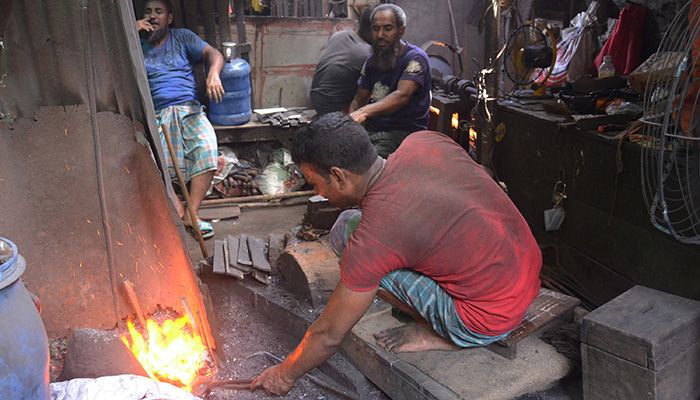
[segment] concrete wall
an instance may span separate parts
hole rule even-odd
[[[448,0],[435,0],[431,1],[417,0],[397,0],[396,4],[403,8],[407,15],[408,20],[405,39],[412,43],[420,46],[430,40],[435,40],[454,44],[448,4]],[[483,37],[478,34],[478,22],[483,10],[484,0],[451,0],[454,21],[459,45],[463,48],[462,60],[464,68],[463,78],[471,79],[476,69],[472,61],[473,57],[481,62],[483,58]],[[441,55],[452,64],[456,75],[459,71],[458,62],[448,50],[434,46],[428,49],[429,54]]]
[[[247,17],[246,22],[246,36],[252,46],[251,61],[251,73],[253,85],[253,108],[282,106],[287,107],[310,107],[309,92],[314,71],[322,48],[331,34],[339,30],[354,28],[354,21],[349,19],[285,18],[259,17]],[[231,30],[235,41],[235,24],[232,19]]]

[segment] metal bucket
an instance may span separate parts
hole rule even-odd
[[[20,278],[25,269],[25,259],[18,253],[16,245],[7,239],[0,237],[0,398],[7,399],[49,400],[49,352],[47,335],[38,311],[29,293]]]

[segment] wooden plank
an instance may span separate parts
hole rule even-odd
[[[248,245],[252,261],[253,267],[261,271],[266,272],[270,272],[271,268],[269,263],[265,254],[265,248],[266,246],[264,241],[256,237],[248,236]]]
[[[516,347],[518,342],[541,329],[556,319],[570,319],[574,308],[580,303],[579,299],[556,292],[542,287],[539,294],[528,308],[523,320],[506,338],[486,347],[490,350],[509,359],[514,359],[516,355]]]
[[[219,28],[219,32],[221,43],[228,41],[231,41],[231,36],[229,12],[229,6],[230,2],[227,0],[216,0],[217,6],[218,24]]]
[[[213,268],[213,272],[217,274],[226,274],[226,269],[224,261],[224,245],[225,241],[221,240],[216,240],[214,244]]]
[[[185,21],[186,28],[196,33],[200,32],[199,31],[197,0],[184,0],[183,12]]]
[[[199,209],[198,216],[202,219],[206,220],[223,219],[227,219],[236,218],[240,216],[241,212],[239,205],[220,205],[222,206],[206,207],[202,207]]]
[[[237,262],[239,265],[252,266],[253,264],[250,255],[248,243],[248,236],[245,234],[241,234],[239,241],[239,246],[238,251]]]
[[[171,11],[173,16],[173,27],[177,28],[181,28],[185,26],[184,20],[185,21],[181,3],[180,0],[173,0],[171,3],[173,7]]]
[[[144,0],[133,0],[133,5],[136,19],[142,19],[144,16],[145,5],[146,1]]]
[[[201,0],[200,2],[203,19],[204,20],[205,36],[206,41],[213,47],[216,49],[219,49],[219,42],[217,36],[215,18],[214,7],[213,0]]]

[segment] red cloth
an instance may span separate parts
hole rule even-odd
[[[647,8],[638,4],[628,3],[620,12],[619,19],[614,28],[612,33],[595,59],[594,62],[596,69],[598,69],[605,55],[611,55],[615,67],[616,75],[627,75],[635,70],[641,63],[640,56],[642,45],[643,30],[645,22],[649,12]]]
[[[346,287],[355,291],[373,290],[388,272],[406,267],[430,277],[455,299],[457,311],[467,327],[480,334],[499,335],[513,329],[521,322],[527,308],[538,294],[540,285],[541,253],[525,220],[503,191],[463,149],[445,135],[436,132],[420,131],[409,136],[394,154],[389,156],[384,172],[361,201],[362,220],[349,239],[341,259],[341,278]]]

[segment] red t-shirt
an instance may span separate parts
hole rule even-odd
[[[362,218],[358,227],[350,237],[342,255],[341,278],[346,287],[354,291],[374,290],[386,274],[397,269],[407,268],[431,277],[454,299],[457,311],[467,327],[480,334],[499,335],[511,330],[520,323],[528,306],[538,294],[540,284],[541,252],[526,222],[504,192],[461,147],[446,136],[436,132],[420,131],[407,137],[397,151],[389,156],[384,171],[362,200]]]

